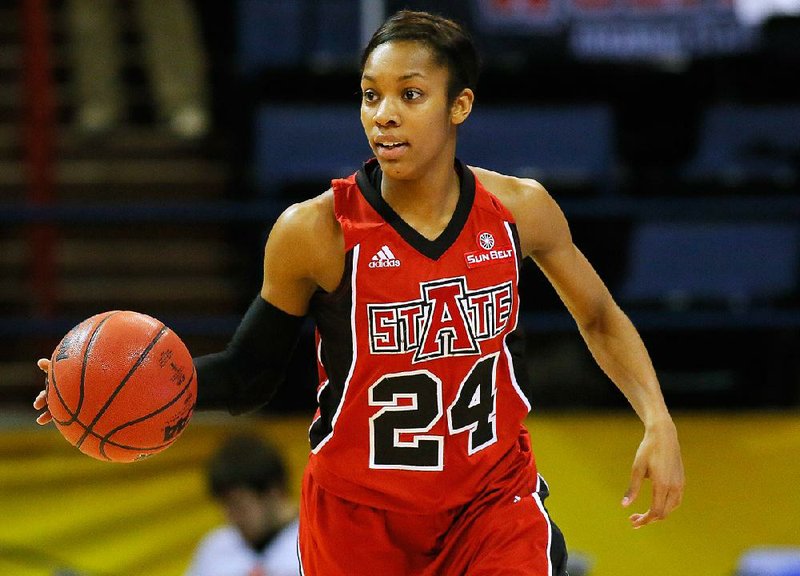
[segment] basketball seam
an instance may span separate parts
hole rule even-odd
[[[100,319],[98,323],[95,327],[84,352],[84,356],[82,362],[82,369],[79,390],[79,398],[77,406],[74,412],[72,411],[62,395],[58,387],[55,370],[56,355],[58,346],[51,356],[51,370],[52,378],[47,379],[53,387],[57,397],[64,409],[71,418],[67,420],[60,420],[53,418],[56,423],[62,426],[68,426],[77,421],[84,399],[84,386],[85,366],[87,359],[88,351],[95,339],[97,334],[102,326],[115,312],[110,312]]]
[[[153,446],[134,446],[121,443],[106,439],[105,441],[108,445],[127,450],[136,451],[146,451],[159,450],[168,447],[171,443],[166,443]],[[87,432],[86,437],[91,436],[101,441],[105,440],[103,436],[93,430],[90,430],[87,425],[77,419],[74,424],[79,426]],[[100,454],[104,459],[112,463],[114,460],[105,454]]]
[[[90,352],[102,328],[107,321],[118,312],[111,312],[102,319],[98,324],[85,349],[82,364],[79,391],[79,400],[74,418],[77,420],[81,410],[85,397],[85,378]]]
[[[76,415],[72,412],[62,396],[59,389],[58,389],[56,376],[54,370],[52,370],[52,377],[48,377],[47,385],[52,386],[55,391],[56,396],[66,412],[69,416],[71,420],[60,420],[51,414],[55,423],[59,425],[66,426],[77,421]],[[53,361],[53,357],[51,357],[51,365]]]
[[[111,436],[124,428],[137,424],[163,412],[175,403],[186,394],[195,379],[196,373],[194,367],[191,377],[176,396],[168,402],[156,410],[150,413],[133,420],[120,425],[110,431],[103,437],[96,433],[92,432],[94,436],[100,439],[99,449],[100,453],[103,457],[108,458],[105,452],[105,444],[109,444],[113,446],[134,450],[152,450],[165,447],[172,443],[173,440],[167,443],[151,447],[133,447],[121,445],[110,440]]]
[[[109,396],[104,405],[99,409],[91,422],[87,425],[84,433],[75,445],[79,448],[85,440],[90,434],[94,434],[94,427],[119,393],[120,393],[129,380],[146,358],[155,345],[169,330],[163,323],[160,330],[142,352],[137,360],[113,392]]]

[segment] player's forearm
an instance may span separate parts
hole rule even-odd
[[[194,359],[197,372],[198,388],[197,409],[226,409],[234,415],[256,409],[268,402],[284,379],[288,363],[298,339],[304,318],[287,314],[259,297],[254,300],[225,350],[221,352],[199,357]]]
[[[670,418],[651,359],[636,328],[618,306],[612,305],[591,323],[580,327],[581,333],[598,365],[622,392],[647,428]]]

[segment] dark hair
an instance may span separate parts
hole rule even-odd
[[[448,99],[452,101],[464,88],[476,89],[479,72],[479,58],[471,37],[463,27],[454,21],[431,13],[406,10],[401,10],[386,20],[380,28],[375,32],[362,53],[361,68],[362,74],[368,57],[376,47],[384,43],[394,41],[411,41],[423,43],[432,51],[437,62],[449,70],[450,78],[448,88]]]
[[[247,488],[259,492],[263,492],[272,488],[286,489],[287,475],[285,465],[277,450],[257,436],[241,434],[230,437],[216,452],[209,463],[208,474],[209,487],[212,495],[216,498],[220,498],[234,488]]]

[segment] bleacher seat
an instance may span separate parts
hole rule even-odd
[[[800,576],[800,547],[754,547],[744,552],[739,559],[736,576]]]
[[[356,66],[359,60],[361,45],[360,22],[361,18],[360,9],[360,2],[356,0],[318,0],[315,4],[315,18],[316,30],[312,36],[311,61],[316,68],[333,67]]]
[[[255,75],[265,68],[287,68],[299,65],[302,61],[304,48],[303,43],[305,2],[278,0],[237,0],[237,26],[238,40],[237,55],[239,72],[246,76]]]
[[[800,259],[798,226],[786,223],[729,223],[667,222],[643,222],[635,228],[632,235],[627,278],[621,287],[620,297],[630,302],[688,305],[695,301],[703,301],[745,306],[760,300],[768,300],[785,296],[797,288],[798,266]]]
[[[295,183],[318,183],[323,184],[333,178],[346,176],[358,169],[371,153],[359,119],[359,111],[357,105],[304,106],[268,104],[258,109],[256,116],[253,160],[256,187],[263,193],[270,193],[282,186]]]
[[[361,17],[360,0],[237,0],[237,34],[239,43],[237,53],[239,71],[245,76],[257,76],[262,72],[271,68],[286,69],[309,65],[316,69],[343,67],[355,67],[358,61],[362,40],[360,31]]]
[[[541,106],[485,107],[478,104],[460,130],[458,145],[458,156],[467,163],[508,174],[535,178],[548,187],[612,189],[615,177],[614,130],[613,116],[609,107],[604,105],[564,106]]]
[[[778,186],[791,186],[800,179],[800,105],[760,105],[720,104],[712,106],[705,111],[700,123],[696,153],[681,169],[681,178],[690,183],[715,183],[731,186],[744,186],[748,184],[766,184]]]
[[[608,187],[613,180],[612,125],[610,112],[606,107],[576,108],[494,108],[476,109],[460,130],[457,155],[467,163],[510,174],[539,178],[545,185],[571,187]],[[323,180],[348,174],[358,168],[371,154],[358,117],[358,107],[351,105],[309,106],[266,104],[257,111],[255,122],[254,168],[257,186],[263,190],[272,186],[295,182]]]

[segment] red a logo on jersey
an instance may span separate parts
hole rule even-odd
[[[503,332],[511,315],[513,292],[511,282],[469,292],[464,276],[420,285],[421,299],[409,302],[368,305],[370,351],[374,354],[393,354],[414,353],[413,362],[419,362],[445,356],[479,354],[479,342],[497,336]]]
[[[427,303],[427,320],[422,335],[421,342],[414,359],[416,361],[448,355],[467,354],[477,354],[479,350],[476,339],[471,332],[466,312],[462,307],[465,290],[465,281],[463,277],[443,284],[422,284],[423,301]]]

